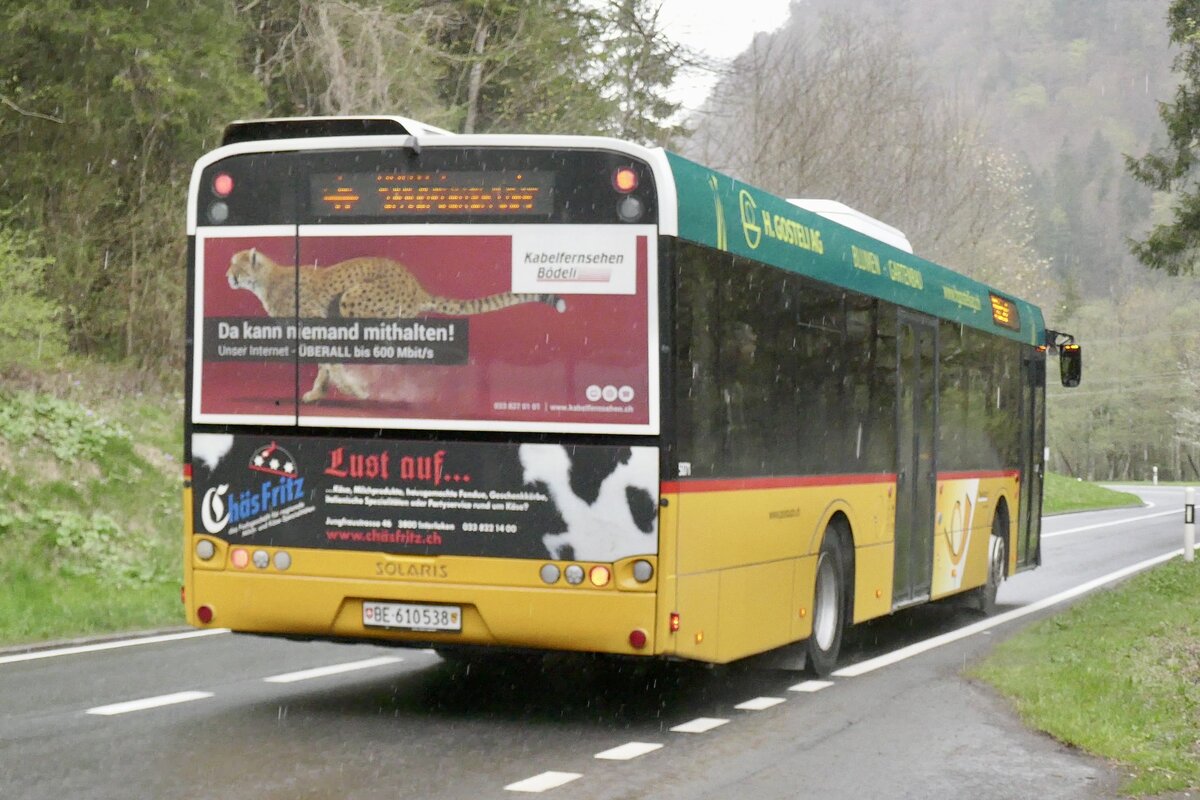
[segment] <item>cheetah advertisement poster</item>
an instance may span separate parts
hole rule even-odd
[[[196,258],[192,417],[195,422],[280,424],[344,427],[657,433],[657,287],[655,233],[653,226],[419,226],[314,226],[286,226],[198,232]]]

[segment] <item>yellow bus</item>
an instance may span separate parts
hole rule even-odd
[[[796,643],[818,675],[834,668],[844,627],[929,600],[963,594],[987,611],[1004,577],[1038,565],[1047,353],[1059,351],[1063,382],[1079,383],[1079,349],[1068,336],[1046,330],[1038,308],[913,255],[900,233],[841,206],[781,199],[665,151],[601,137],[454,135],[402,117],[258,120],[230,124],[222,145],[198,161],[190,185],[184,593],[189,624],[248,633],[455,650],[498,648],[575,651],[726,662]]]

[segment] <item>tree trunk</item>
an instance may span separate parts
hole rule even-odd
[[[472,50],[475,56],[475,60],[470,69],[468,87],[467,111],[463,134],[474,134],[478,116],[478,105],[481,89],[483,69],[483,54],[488,34],[488,29],[485,21],[481,18],[476,31]]]

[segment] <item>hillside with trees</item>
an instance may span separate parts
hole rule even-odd
[[[198,0],[184,4],[122,0],[100,4],[55,0],[19,0],[0,5],[0,39],[22,45],[0,48],[0,142],[5,168],[0,176],[0,276],[35,267],[8,285],[17,290],[0,310],[0,347],[18,347],[34,329],[24,315],[37,314],[39,338],[62,343],[77,354],[130,362],[142,369],[171,374],[182,365],[185,244],[183,220],[187,184],[194,160],[218,142],[223,126],[232,119],[298,115],[401,113],[461,132],[572,132],[668,143],[678,131],[669,120],[677,109],[665,96],[682,52],[656,27],[655,6],[648,0],[501,2],[478,0]]]
[[[758,38],[723,74],[704,111],[681,125],[668,89],[681,67],[696,60],[659,27],[655,0],[200,0],[184,4],[122,0],[104,3],[16,0],[0,6],[0,37],[21,46],[0,48],[0,282],[0,370],[36,369],[68,357],[120,365],[178,386],[183,353],[184,202],[191,165],[231,119],[286,115],[401,112],[459,132],[561,132],[605,134],[662,144],[785,196],[834,197],[906,230],[918,252],[1042,304],[1050,326],[1075,333],[1086,349],[1085,385],[1073,393],[1051,390],[1051,446],[1055,468],[1090,478],[1144,477],[1157,464],[1165,477],[1200,478],[1196,378],[1200,340],[1195,273],[1170,276],[1139,264],[1130,247],[1171,216],[1179,185],[1134,180],[1124,157],[1139,159],[1169,141],[1157,104],[1171,99],[1177,83],[1166,13],[1173,4],[1187,12],[1194,0],[1016,0],[998,4],[929,0],[794,0],[788,24]]]
[[[1070,392],[1050,386],[1050,442],[1054,468],[1089,479],[1148,478],[1154,465],[1163,477],[1200,479],[1200,441],[1195,434],[1197,401],[1195,370],[1200,360],[1200,291],[1194,276],[1169,277],[1140,263],[1131,244],[1166,218],[1173,194],[1137,181],[1126,168],[1126,156],[1141,157],[1167,139],[1158,103],[1172,99],[1176,82],[1167,27],[1168,0],[1019,0],[998,4],[967,4],[946,0],[802,0],[792,4],[790,21],[778,31],[760,35],[726,70],[704,109],[691,121],[696,131],[684,148],[689,155],[788,196],[836,198],[905,230],[919,253],[1040,303],[1050,326],[1073,332],[1085,347],[1085,386]]]

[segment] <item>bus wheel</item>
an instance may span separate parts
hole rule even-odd
[[[1006,527],[1001,515],[997,514],[993,519],[991,535],[989,541],[987,575],[985,584],[971,591],[972,605],[984,615],[992,615],[996,609],[996,601],[998,590],[1004,579],[1007,558]]]
[[[845,569],[840,541],[836,531],[832,527],[826,531],[818,557],[814,589],[812,632],[806,644],[806,669],[817,676],[827,676],[836,666],[845,625],[844,613],[846,605]]]

